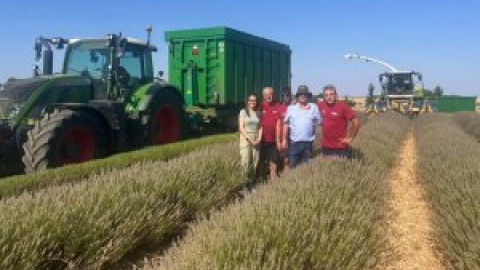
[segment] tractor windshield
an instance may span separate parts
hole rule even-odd
[[[67,51],[64,69],[64,74],[87,76],[93,79],[106,79],[109,71],[108,65],[112,62],[110,59],[110,49],[108,46],[108,40],[90,40],[73,43]],[[153,79],[153,72],[151,56],[150,52],[142,45],[127,43],[124,49],[124,54],[119,60],[118,64],[128,73],[130,80],[130,84],[151,80]]]
[[[388,77],[387,90],[389,95],[409,95],[413,94],[413,85],[412,78],[411,74],[393,74]]]
[[[98,40],[96,41],[80,42],[72,44],[67,52],[64,70],[64,74],[87,76],[96,79],[105,78],[108,72],[108,67],[110,56],[109,54],[108,41],[104,40]]]

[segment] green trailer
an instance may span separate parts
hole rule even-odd
[[[231,128],[236,128],[236,116],[240,107],[244,106],[244,102],[248,93],[255,93],[260,95],[263,87],[273,86],[279,99],[280,90],[291,85],[291,51],[289,46],[227,27],[210,28],[169,31],[165,32],[165,39],[168,45],[168,82],[179,89],[183,95],[188,111],[200,114],[208,122],[213,120],[217,124],[224,124]]]
[[[475,111],[476,107],[476,96],[441,96],[434,98],[435,107],[438,112],[449,112],[470,111]]]

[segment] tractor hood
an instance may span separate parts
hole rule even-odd
[[[23,79],[17,79],[9,80],[4,86],[4,90],[0,91],[0,119],[11,119],[18,114],[24,104],[28,99],[33,92],[41,86],[47,82],[52,79],[52,76],[41,76],[37,77]]]

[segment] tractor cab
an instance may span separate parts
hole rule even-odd
[[[411,71],[413,72],[387,72],[380,75],[379,78],[384,94],[390,97],[413,97],[415,93],[414,92],[420,85],[423,90],[422,76],[420,73]]]
[[[156,49],[149,41],[145,42],[113,34],[101,39],[71,39],[38,37],[35,42],[36,60],[43,58],[43,70],[35,65],[34,76],[26,79],[10,79],[4,84],[0,93],[0,119],[11,122],[14,126],[26,124],[40,118],[43,112],[50,104],[67,103],[86,103],[92,100],[124,101],[140,86],[154,81],[152,58],[152,54]],[[66,48],[62,71],[58,74],[53,74],[53,49],[61,49]]]
[[[151,52],[156,50],[156,48],[144,42],[115,35],[110,35],[108,39],[92,39],[70,40],[66,51],[62,74],[87,77],[92,80],[94,87],[94,99],[121,99],[125,98],[126,93],[142,84],[152,82],[154,77],[153,73],[152,56]]]

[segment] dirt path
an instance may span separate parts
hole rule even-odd
[[[389,217],[390,243],[394,249],[394,253],[387,265],[383,265],[381,269],[393,270],[426,269],[431,270],[444,269],[438,257],[433,248],[433,241],[432,243],[433,232],[430,222],[430,210],[424,199],[424,192],[422,187],[416,178],[416,155],[415,140],[412,131],[399,149],[399,160],[392,170],[391,179],[392,198],[390,204],[391,215]]]

